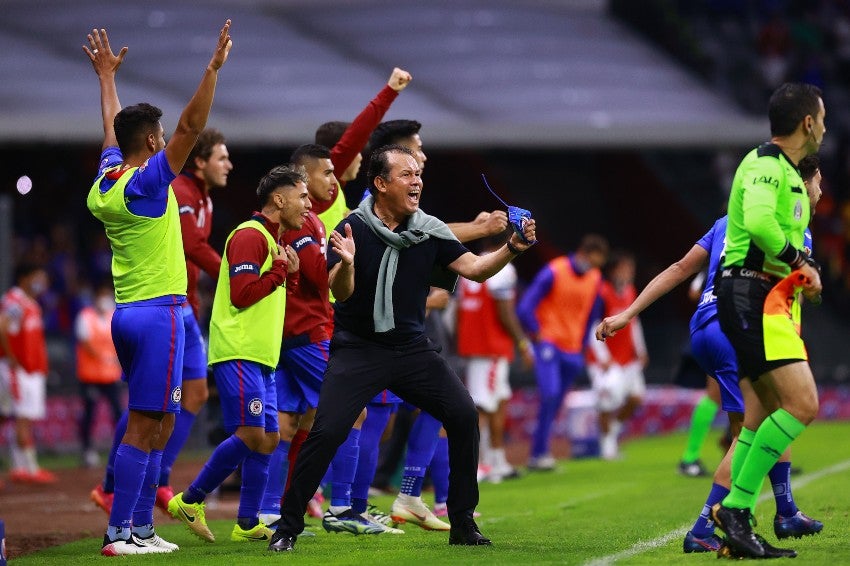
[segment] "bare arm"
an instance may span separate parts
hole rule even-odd
[[[616,332],[624,327],[635,317],[658,299],[666,294],[688,278],[701,270],[707,262],[709,257],[708,251],[698,245],[694,245],[683,258],[672,264],[652,280],[643,290],[629,307],[621,313],[604,319],[597,327],[595,333],[597,340],[603,340],[609,336],[613,336]]]
[[[115,76],[128,50],[126,46],[121,49],[118,55],[113,54],[105,29],[93,29],[91,33],[87,35],[89,46],[83,46],[83,50],[88,56],[99,79],[100,86],[102,115],[104,134],[102,149],[118,145],[114,130],[114,118],[121,109],[121,105],[118,97]]]
[[[229,32],[231,21],[227,20],[220,33],[215,51],[196,91],[182,113],[175,130],[165,149],[166,157],[173,173],[179,174],[207,121],[213,100],[217,79],[218,71],[225,62],[232,46],[232,42]]]
[[[354,293],[354,265],[355,245],[350,224],[346,223],[344,227],[345,237],[335,230],[330,235],[330,245],[334,252],[340,256],[341,260],[329,271],[329,287],[337,301],[345,301]]]
[[[490,213],[486,212],[479,213],[475,220],[471,222],[449,223],[447,225],[460,242],[464,243],[503,232],[507,227],[507,215],[504,211],[498,210]]]
[[[534,358],[531,343],[525,335],[516,314],[516,307],[514,299],[495,300],[500,322],[512,337],[520,353],[523,363],[524,369],[531,369],[534,365]]]
[[[481,256],[469,252],[462,255],[448,266],[454,272],[473,281],[482,282],[489,278],[499,271],[517,255],[508,248],[508,244],[516,250],[521,253],[533,245],[524,243],[515,233],[511,233],[508,243],[495,251]],[[524,233],[526,239],[532,243],[536,242],[535,222],[532,218],[525,224]]]

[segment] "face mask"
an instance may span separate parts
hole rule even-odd
[[[102,312],[106,312],[115,309],[115,302],[113,298],[107,297],[102,297],[97,299],[95,304],[96,308]]]

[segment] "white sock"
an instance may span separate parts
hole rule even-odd
[[[37,462],[36,454],[36,450],[34,446],[30,446],[22,450],[24,455],[27,469],[30,473],[34,474],[39,471],[39,466]]]
[[[349,509],[350,509],[350,506],[336,506],[330,505],[329,510],[332,514],[337,515],[338,515],[344,512]]]

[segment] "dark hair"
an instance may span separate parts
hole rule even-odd
[[[772,136],[786,136],[792,134],[808,114],[815,118],[820,108],[819,100],[822,96],[822,91],[814,85],[803,83],[785,83],[776,89],[770,98],[768,112]]]
[[[393,153],[403,153],[415,158],[413,152],[406,147],[396,144],[391,144],[380,147],[372,152],[367,173],[367,181],[369,190],[374,194],[374,178],[380,177],[386,180],[390,172],[390,167],[388,158],[388,154]]]
[[[226,142],[224,135],[219,130],[212,128],[207,128],[201,132],[195,144],[186,161],[186,167],[191,168],[195,168],[195,159],[199,158],[205,161],[209,159],[215,146]]]
[[[25,278],[38,271],[45,269],[43,265],[28,260],[24,260],[16,265],[14,272],[14,279],[15,283],[20,283]]]
[[[391,120],[380,123],[375,129],[370,138],[369,147],[374,148],[378,148],[389,145],[398,144],[399,141],[419,133],[422,125],[420,122],[412,120]]]
[[[113,124],[119,148],[124,156],[140,151],[144,146],[144,140],[150,133],[155,133],[163,112],[160,109],[148,103],[141,103],[123,108],[115,117]]]
[[[799,162],[798,167],[801,177],[804,182],[808,182],[814,177],[820,166],[818,154],[813,154],[805,157]]]
[[[635,263],[636,261],[635,255],[630,251],[622,249],[614,249],[609,255],[606,263],[605,270],[606,277],[610,278],[613,271],[615,269],[620,265],[627,262]]]
[[[330,148],[334,146],[341,138],[350,125],[350,122],[336,121],[331,121],[320,125],[315,134],[315,143]]]
[[[307,183],[307,179],[302,168],[288,165],[273,167],[260,181],[256,192],[260,208],[264,207],[269,201],[270,196],[279,188],[289,186],[294,186],[299,182]]]
[[[330,150],[326,146],[315,144],[304,144],[295,149],[290,158],[290,163],[302,165],[307,158],[318,159],[330,158]]]
[[[597,234],[588,234],[583,237],[578,248],[578,251],[586,254],[597,252],[607,256],[609,252],[609,244],[605,238]]]

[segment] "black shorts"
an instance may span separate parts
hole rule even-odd
[[[791,317],[766,311],[766,302],[772,291],[775,295],[781,288],[781,280],[761,273],[748,277],[736,275],[721,277],[715,288],[717,299],[718,318],[721,328],[733,346],[736,354],[740,377],[747,377],[754,381],[761,375],[779,367],[807,359],[802,341]]]

